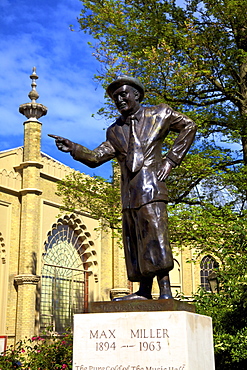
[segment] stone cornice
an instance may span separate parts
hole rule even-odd
[[[39,163],[41,162],[31,161],[25,161],[27,162],[23,162],[19,164],[20,165],[14,167],[15,170],[18,171],[28,167],[35,167],[40,169],[43,168],[43,164]]]
[[[42,190],[35,188],[25,188],[20,190],[16,190],[12,188],[5,186],[0,185],[0,191],[8,193],[12,195],[18,196],[19,195],[24,196],[22,195],[31,194],[41,195],[43,192]]]
[[[1,192],[5,192],[9,194],[17,196],[19,195],[19,191],[9,187],[0,185],[0,190]]]
[[[22,196],[28,194],[33,194],[40,195],[42,194],[42,190],[35,188],[23,188],[25,189],[21,189],[19,192]]]
[[[48,173],[42,172],[40,172],[40,177],[41,177],[48,180],[55,182],[57,182],[61,181],[62,178]]]
[[[19,285],[28,284],[37,285],[40,280],[40,276],[36,275],[28,274],[22,274],[24,275],[19,275],[15,276],[14,281],[17,286]]]

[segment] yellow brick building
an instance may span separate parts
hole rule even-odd
[[[56,195],[57,182],[73,170],[40,151],[42,123],[38,120],[47,113],[47,108],[37,102],[36,81],[37,77],[35,69],[30,77],[32,81],[32,90],[29,94],[31,102],[20,106],[20,110],[27,118],[24,124],[24,146],[0,152],[0,240],[1,250],[0,273],[0,336],[5,336],[9,345],[23,338],[37,335],[46,327],[52,327],[55,332],[62,332],[72,324],[73,313],[86,313],[89,301],[108,300],[114,296],[127,293],[136,287],[127,282],[123,253],[111,236],[111,232],[100,231],[98,220],[92,218],[88,213],[60,214],[61,198]],[[192,253],[189,249],[175,254],[175,267],[171,274],[172,291],[182,292],[189,297],[197,288],[200,283],[200,264],[191,264],[185,263]],[[154,286],[154,298],[157,291]]]

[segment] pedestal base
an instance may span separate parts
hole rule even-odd
[[[94,313],[115,312],[130,312],[153,311],[186,311],[195,313],[195,306],[186,302],[181,301],[173,299],[163,299],[161,300],[129,300],[116,302],[114,301],[91,302],[89,305],[89,313]]]
[[[213,339],[211,318],[193,313],[182,311],[166,312],[129,312],[85,314],[75,315],[74,320],[73,370],[214,370]]]

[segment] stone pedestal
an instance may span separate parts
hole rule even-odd
[[[75,315],[74,320],[73,370],[214,370],[213,339],[211,318],[186,311],[155,311],[151,312],[118,312],[85,314]]]

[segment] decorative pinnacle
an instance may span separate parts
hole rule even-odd
[[[36,87],[37,85],[35,81],[36,80],[39,78],[36,73],[36,67],[33,67],[33,70],[31,76],[30,74],[30,79],[32,79],[32,84],[31,82],[32,89],[28,95],[28,96],[32,101],[32,103],[36,103],[36,101],[39,97],[39,95],[37,91],[36,92]]]
[[[36,90],[36,85],[37,87],[36,80],[39,78],[36,73],[36,67],[33,67],[33,70],[31,75],[30,76],[32,83],[31,82],[32,89],[29,93],[28,96],[31,100],[31,102],[20,105],[19,110],[19,112],[26,116],[28,119],[28,121],[38,121],[38,119],[46,114],[48,110],[45,106],[36,102],[36,101],[39,97],[39,95]]]

